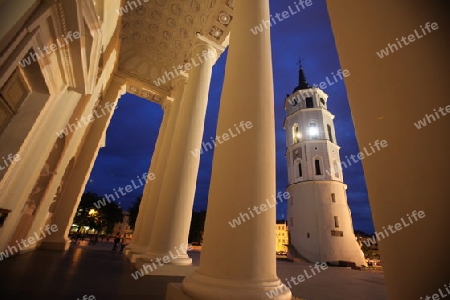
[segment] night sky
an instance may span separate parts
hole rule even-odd
[[[310,6],[271,27],[275,97],[277,166],[277,191],[284,191],[288,183],[286,161],[284,154],[286,146],[283,124],[285,116],[284,99],[298,85],[298,72],[297,61],[302,57],[302,63],[308,82],[312,85],[325,81],[327,76],[334,82],[331,75],[341,68],[327,11],[325,0],[313,0]],[[107,193],[112,194],[114,189],[128,185],[132,180],[148,171],[162,118],[163,111],[158,105],[128,94],[122,97],[107,132],[106,147],[101,149],[85,190],[103,195]],[[335,117],[335,123],[337,142],[341,147],[340,155],[342,160],[346,155],[355,154],[359,152],[348,102],[346,89],[343,80],[323,90],[329,95],[328,108]],[[363,230],[369,233],[374,232],[365,181],[361,163],[357,162],[344,170],[344,181],[348,186],[348,200],[352,213],[354,229]],[[225,52],[214,66],[205,125],[204,142],[215,136],[220,99],[223,83],[227,52]],[[201,160],[194,206],[195,211],[206,210],[213,155],[214,151],[208,151],[201,156]],[[289,10],[289,6],[296,11],[294,0],[271,0],[271,15]],[[122,197],[118,201],[124,209],[128,208],[138,196],[142,195],[142,188]],[[277,205],[277,219],[286,218],[286,203]]]

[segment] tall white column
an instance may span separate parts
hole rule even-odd
[[[61,200],[57,205],[52,221],[52,223],[57,225],[59,230],[46,237],[40,247],[41,248],[57,250],[68,250],[70,243],[68,236],[74,216],[92,168],[97,157],[99,149],[103,146],[102,141],[108,127],[115,109],[110,109],[109,114],[95,120],[90,128],[86,138],[76,158],[73,170],[66,187],[60,197]],[[115,105],[119,99],[126,91],[126,86],[122,79],[118,78],[114,78],[110,85],[106,94],[101,100],[99,105],[103,107],[107,104]]]
[[[150,190],[154,188],[155,179],[146,183],[140,205],[139,210],[134,229],[132,242],[127,247],[127,251],[131,251],[134,253],[139,253],[143,251],[139,241],[140,241],[143,230],[144,231],[143,224],[147,210],[149,199],[148,195]],[[171,99],[167,98],[164,102],[162,106],[164,112],[163,117],[155,147],[154,152],[152,156],[150,167],[148,173],[150,174],[154,174],[156,167],[156,165],[159,160],[161,145],[165,136],[170,112],[170,108],[172,103]]]
[[[159,197],[159,203],[154,224],[159,224],[153,228],[151,236],[150,247],[142,261],[161,259],[166,256],[170,257],[169,264],[178,265],[190,265],[192,261],[187,254],[186,248],[191,218],[200,158],[200,155],[195,156],[192,152],[200,148],[203,135],[204,126],[212,69],[217,57],[217,49],[201,39],[193,48],[191,56],[197,63],[190,71],[185,93],[178,116],[171,145],[162,187]],[[143,263],[139,261],[138,266]]]
[[[193,299],[237,300],[266,299],[266,292],[276,288],[280,294],[273,299],[292,299],[291,291],[282,285],[276,274],[276,242],[275,238],[276,210],[267,206],[267,198],[273,203],[275,192],[275,146],[273,81],[270,30],[255,35],[249,30],[264,20],[269,20],[269,0],[250,1],[242,0],[236,2],[236,12],[232,25],[229,51],[218,123],[217,136],[230,131],[237,132],[236,127],[243,122],[251,122],[252,127],[234,137],[220,145],[215,149],[202,255],[199,269],[184,279],[182,286],[184,293]],[[249,209],[253,211],[253,217],[234,228],[228,223],[246,212],[251,217]],[[259,208],[259,214],[253,210],[255,206]],[[264,212],[261,205],[266,204]]]
[[[171,148],[174,130],[180,108],[181,101],[183,97],[187,80],[187,74],[183,73],[173,81],[174,97],[166,100],[163,106],[164,110],[164,116],[162,128],[161,128],[157,143],[160,147],[152,160],[150,171],[155,174],[155,178],[150,186],[147,184],[144,190],[142,201],[136,227],[137,232],[133,233],[133,246],[129,255],[132,262],[135,262],[136,258],[141,257],[144,252],[148,249],[152,231],[155,220],[156,211],[158,206],[160,193],[169,154]]]

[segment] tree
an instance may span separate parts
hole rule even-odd
[[[123,211],[116,203],[112,202],[104,206],[99,209],[101,217],[103,221],[103,226],[106,226],[106,233],[108,234],[112,234],[114,229],[115,224],[121,222],[123,219]]]
[[[140,203],[141,205],[142,196],[140,196],[136,198],[135,202],[134,202],[129,210],[129,223],[130,227],[134,230],[135,229],[135,225],[139,211]]]
[[[94,202],[98,201],[100,197],[96,194],[87,192],[82,196],[75,216],[73,222],[79,226],[78,232],[83,226],[87,226],[91,228],[98,229],[100,221],[98,218],[98,214],[92,208]]]
[[[121,221],[123,217],[123,214],[121,209],[116,203],[112,202],[100,207],[99,210],[95,209],[94,203],[102,199],[97,193],[87,192],[81,197],[80,203],[75,216],[73,222],[78,225],[80,230],[82,226],[87,226],[98,231],[105,227],[108,229],[106,231],[109,235],[113,231],[115,224]]]
[[[202,211],[200,212],[193,212],[191,222],[188,240],[191,243],[197,243],[201,245],[203,241],[203,235],[206,216],[206,211]]]

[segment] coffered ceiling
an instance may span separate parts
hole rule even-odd
[[[126,1],[124,8],[128,8],[128,13],[123,14],[121,39],[122,39],[119,64],[119,71],[150,86],[155,86],[154,81],[163,76],[166,71],[171,71],[189,60],[188,53],[192,46],[196,41],[197,32],[215,43],[225,46],[228,40],[229,28],[233,18],[234,0],[148,0],[148,3],[143,0]],[[167,83],[160,86],[159,90],[169,90],[171,84]],[[129,6],[130,2],[143,3],[138,7]]]

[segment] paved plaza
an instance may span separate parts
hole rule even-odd
[[[111,252],[112,243],[101,242],[93,246],[87,245],[87,241],[78,245],[72,245],[67,252],[59,252],[40,250],[8,258],[0,262],[0,300],[33,299],[72,300],[81,299],[85,295],[92,295],[101,300],[142,300],[146,299],[155,300],[164,300],[167,284],[182,281],[184,277],[174,276],[146,276],[137,280],[132,279],[131,273],[136,271],[133,265],[119,252]],[[383,274],[366,271],[358,271],[345,268],[328,267],[329,268],[297,285],[292,287],[293,295],[309,300],[336,299],[345,299],[372,300],[387,299],[386,290],[383,279]],[[277,263],[278,275],[283,281],[293,276],[297,277],[307,271],[311,277],[310,263],[293,263],[278,258]],[[193,251],[189,253],[193,259],[195,266],[199,264],[200,251]]]

